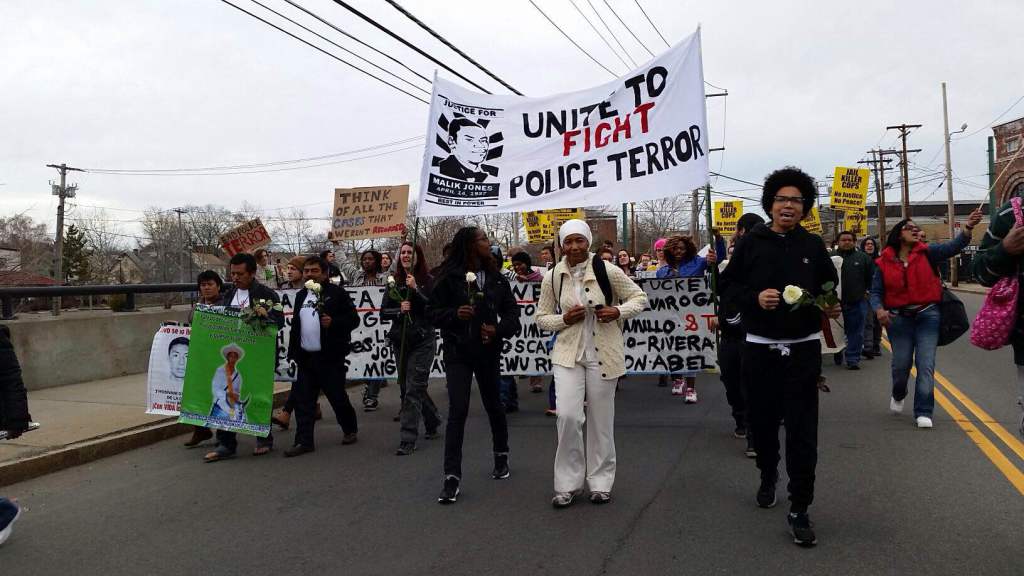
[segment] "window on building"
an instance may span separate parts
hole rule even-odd
[[[1011,191],[1009,198],[1017,196],[1024,198],[1024,182],[1022,182],[1015,185],[1015,186]]]
[[[1014,137],[1006,140],[1006,153],[1009,155],[1015,154],[1019,150],[1021,145],[1021,141],[1019,137]]]

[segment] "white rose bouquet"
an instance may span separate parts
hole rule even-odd
[[[322,285],[311,279],[306,281],[304,284],[305,288],[316,295],[317,299],[315,306],[318,315],[323,315],[325,301],[322,297]]]
[[[256,332],[262,332],[264,327],[276,323],[270,316],[270,311],[283,312],[283,306],[268,299],[258,299],[249,306],[242,309],[239,315],[240,320],[250,325]]]

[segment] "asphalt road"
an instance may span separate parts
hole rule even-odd
[[[618,396],[616,430],[619,466],[613,504],[601,508],[585,502],[558,512],[549,506],[555,423],[543,415],[544,395],[531,395],[521,383],[522,412],[511,415],[512,477],[505,481],[490,480],[489,435],[485,415],[475,398],[468,426],[463,494],[456,506],[438,506],[443,440],[425,441],[412,457],[395,457],[397,389],[384,388],[382,411],[360,415],[360,443],[342,447],[337,425],[320,423],[317,453],[285,461],[280,453],[291,433],[278,435],[278,448],[270,457],[251,458],[249,441],[236,461],[202,465],[202,451],[186,451],[177,439],[3,489],[6,496],[19,498],[26,510],[12,539],[0,549],[1,574],[137,575],[142,574],[531,574],[951,574],[1018,575],[1024,573],[1024,483],[1019,488],[1010,481],[1024,471],[1024,449],[1018,454],[990,426],[1015,432],[1014,371],[1009,350],[986,352],[971,348],[966,338],[939,352],[938,369],[961,394],[993,418],[988,426],[960,400],[954,404],[975,431],[968,434],[944,409],[937,407],[934,430],[918,431],[909,413],[899,418],[888,413],[888,354],[854,373],[825,365],[832,393],[822,394],[817,496],[812,510],[820,545],[811,550],[794,547],[785,527],[786,502],[769,511],[754,505],[758,476],[752,461],[742,457],[743,442],[734,437],[722,386],[713,375],[699,378],[700,403],[689,407],[647,378],[628,378]],[[964,295],[972,314],[981,297]],[[443,386],[433,383],[434,398],[443,398]]]

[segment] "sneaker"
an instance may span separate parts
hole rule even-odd
[[[415,443],[409,442],[401,442],[398,447],[396,451],[396,455],[401,456],[411,455],[416,449]]]
[[[813,530],[813,524],[810,520],[807,512],[795,513],[790,512],[787,517],[787,521],[794,539],[794,543],[803,547],[813,547],[817,543],[815,534]]]
[[[18,520],[22,512],[22,508],[15,502],[10,502],[10,505],[16,508],[15,516],[0,530],[0,545],[3,545],[9,538],[12,532],[14,523]]]
[[[695,388],[691,386],[686,388],[684,402],[687,404],[694,404],[698,402],[697,394]]]
[[[341,445],[350,445],[355,443],[358,441],[358,437],[357,433],[345,433],[342,440]]]
[[[855,371],[860,370],[860,369],[859,365],[855,364],[848,364],[846,367],[847,370]]]
[[[440,430],[436,428],[432,430],[427,430],[424,435],[424,439],[430,440],[439,438],[441,435]]]
[[[372,412],[377,410],[379,406],[379,401],[375,398],[364,398],[363,403],[363,408],[365,412]]]
[[[289,448],[284,451],[284,457],[290,458],[300,456],[305,454],[310,453],[315,451],[315,447],[299,444]]]
[[[672,396],[683,396],[686,388],[685,381],[682,379],[675,379],[672,386],[671,391]]]
[[[933,422],[931,418],[924,416],[918,416],[916,419],[916,424],[918,428],[923,429],[929,429],[933,427]]]
[[[891,398],[890,403],[890,410],[895,414],[902,414],[903,410],[904,402],[903,400],[896,400],[895,398]]]
[[[609,492],[603,491],[595,491],[591,493],[590,498],[590,502],[594,504],[606,504],[611,502],[611,497]]]
[[[583,492],[577,489],[577,491],[567,492],[557,492],[552,499],[551,503],[554,508],[565,508],[571,506],[574,502],[575,498]]]
[[[509,459],[508,453],[494,454],[494,468],[492,472],[492,478],[497,480],[510,478]]]
[[[776,479],[772,479],[765,477],[763,477],[756,496],[756,500],[759,507],[768,509],[774,507],[776,504]]]
[[[459,477],[451,475],[447,475],[444,480],[441,492],[438,498],[438,502],[441,504],[451,504],[455,503],[460,492],[460,481]]]
[[[745,426],[739,425],[734,428],[734,437],[738,439],[747,439],[747,430]]]
[[[748,435],[746,439],[747,440],[746,447],[744,451],[744,455],[748,458],[756,458],[757,454],[752,442],[752,438]]]

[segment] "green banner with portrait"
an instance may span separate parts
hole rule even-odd
[[[262,326],[245,321],[237,312],[200,306],[194,314],[188,360],[182,392],[181,411],[179,422],[263,437],[270,433],[275,371],[277,327],[273,325]]]

